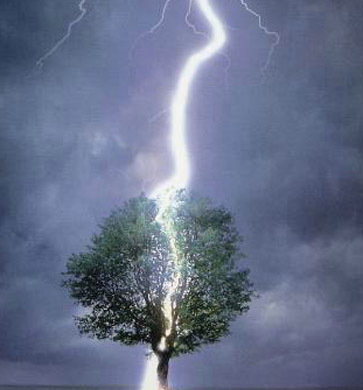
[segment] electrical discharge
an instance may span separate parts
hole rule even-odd
[[[84,6],[86,2],[86,0],[80,0],[79,5],[78,3],[78,8],[80,12],[79,16],[70,22],[68,25],[66,33],[59,41],[57,41],[55,45],[50,49],[36,62],[36,66],[41,69],[43,66],[46,60],[56,52],[68,39],[71,36],[73,27],[82,20],[85,15],[87,11],[85,7]]]
[[[222,24],[211,5],[209,0],[196,0],[197,6],[211,27],[212,35],[208,44],[198,51],[189,56],[180,74],[176,89],[171,102],[171,126],[170,135],[171,149],[174,160],[174,174],[167,180],[158,186],[152,191],[151,196],[157,199],[159,206],[159,212],[156,219],[160,222],[170,241],[172,259],[177,263],[177,253],[174,236],[170,222],[163,218],[164,211],[172,205],[175,191],[187,187],[190,179],[190,161],[187,147],[186,136],[186,113],[191,89],[193,81],[203,63],[219,52],[226,40],[226,35]],[[148,362],[144,379],[142,390],[156,390],[158,385],[156,371],[157,363],[157,357],[153,354],[151,358]],[[163,306],[164,314],[167,319],[169,324],[171,324],[173,307],[172,297],[179,282],[179,277],[177,271],[174,279],[168,287],[168,293]],[[159,345],[160,350],[165,349],[166,338],[170,333],[170,326],[166,331]],[[156,26],[148,32],[152,33],[162,23],[169,0],[165,4],[162,13],[162,17]],[[192,5],[190,0],[188,14]]]

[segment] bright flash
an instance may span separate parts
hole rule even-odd
[[[226,37],[223,26],[210,4],[209,0],[195,0],[201,12],[211,26],[212,32],[212,36],[208,44],[198,51],[190,55],[182,69],[172,101],[171,106],[171,126],[170,135],[171,149],[174,161],[174,173],[170,178],[160,185],[152,192],[151,197],[157,198],[160,209],[157,218],[170,239],[172,259],[177,262],[177,253],[175,242],[174,233],[170,224],[162,218],[163,213],[172,204],[175,191],[187,187],[190,179],[190,161],[187,148],[186,133],[186,114],[192,83],[202,64],[208,60],[220,50],[225,43]],[[170,284],[167,296],[163,305],[164,314],[168,321],[169,325],[159,346],[160,350],[166,349],[166,337],[171,333],[170,325],[172,322],[172,296],[178,285],[179,279],[177,272],[174,279]],[[147,365],[146,371],[142,387],[142,390],[157,390],[156,358],[153,354]],[[164,16],[164,11],[166,7],[164,5],[162,19]]]
[[[185,19],[186,24],[193,29],[194,33],[206,35],[198,30],[188,21],[193,1],[197,4],[201,12],[211,27],[212,35],[207,45],[200,50],[190,55],[182,68],[172,100],[170,109],[171,113],[171,123],[170,136],[171,150],[174,161],[174,172],[172,176],[153,190],[150,196],[157,199],[159,206],[159,212],[156,218],[161,224],[170,241],[172,259],[175,263],[176,273],[168,288],[168,293],[163,304],[163,310],[169,325],[158,347],[161,351],[167,348],[167,338],[171,331],[173,307],[172,297],[178,286],[180,279],[178,272],[178,256],[172,222],[162,218],[164,211],[173,206],[175,191],[187,187],[190,179],[190,161],[186,138],[186,117],[192,83],[203,63],[219,52],[226,40],[226,35],[222,24],[211,5],[210,0],[189,0],[189,7]],[[275,37],[271,46],[265,63],[261,70],[264,77],[275,47],[279,44],[280,38],[279,34],[269,30],[262,23],[261,16],[249,7],[245,0],[240,0],[242,6],[258,20],[258,26],[266,35]],[[158,385],[156,368],[158,363],[157,358],[154,353],[148,363],[143,383],[142,390],[156,390]],[[152,34],[163,22],[167,8],[171,0],[166,0],[163,8],[161,17],[157,24],[145,34]]]
[[[191,55],[182,69],[172,101],[171,108],[171,133],[170,135],[171,149],[174,160],[174,174],[166,181],[159,186],[152,192],[151,196],[155,198],[160,197],[167,189],[178,189],[187,187],[190,177],[190,161],[187,148],[186,135],[186,114],[192,83],[202,64],[205,62],[221,49],[226,39],[226,37],[223,26],[211,6],[209,0],[195,0],[200,10],[212,28],[212,38],[208,44],[200,50]]]

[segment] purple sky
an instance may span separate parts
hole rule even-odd
[[[195,83],[188,113],[188,135],[193,167],[191,189],[234,212],[244,241],[245,262],[261,298],[252,303],[250,312],[233,323],[230,336],[198,353],[171,362],[171,383],[180,386],[248,386],[363,385],[363,263],[362,259],[363,243],[363,128],[362,28],[363,2],[334,0],[249,0],[249,5],[261,14],[267,27],[280,33],[281,41],[272,58],[264,83],[260,72],[273,40],[260,31],[256,19],[243,10],[238,0],[212,0],[227,27],[228,41],[225,49],[232,62],[225,79],[225,60],[220,55],[204,66]],[[34,65],[66,32],[67,24],[78,16],[77,0],[0,0],[0,238],[0,383],[87,384],[139,384],[142,378],[145,348],[130,348],[80,337],[71,317],[78,311],[59,282],[69,254],[81,251],[112,208],[129,198],[151,190],[172,168],[168,145],[168,114],[154,116],[168,107],[177,76],[188,54],[205,43],[204,37],[194,35],[184,22],[187,0],[173,0],[161,29],[134,44],[139,36],[157,22],[163,2],[155,0],[87,0],[85,18],[73,28],[72,36],[45,63],[39,72]],[[191,18],[202,30],[207,27],[196,11]]]

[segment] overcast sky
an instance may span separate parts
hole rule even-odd
[[[225,50],[231,61],[227,74],[225,57],[219,55],[203,67],[194,84],[188,114],[188,138],[192,161],[192,189],[233,211],[244,239],[245,264],[260,295],[248,313],[233,324],[230,336],[196,354],[171,361],[171,383],[180,386],[223,386],[363,385],[363,256],[363,179],[363,84],[362,69],[363,53],[362,0],[250,0],[249,5],[260,14],[270,30],[278,31],[282,39],[272,56],[265,78],[260,75],[273,39],[258,29],[257,19],[243,9],[238,0],[212,0],[227,28],[228,40]],[[81,384],[140,384],[145,362],[143,347],[124,347],[111,342],[94,341],[79,335],[72,317],[78,310],[59,283],[69,254],[81,251],[111,209],[131,197],[149,190],[169,174],[172,167],[168,146],[168,108],[179,70],[189,53],[207,42],[203,36],[197,36],[184,24],[187,0],[172,0],[163,26],[152,35],[137,38],[158,21],[162,5],[160,0],[87,0],[87,14],[73,29],[72,36],[38,70],[35,63],[65,34],[68,23],[80,15],[76,0],[0,0],[0,240],[0,383]],[[195,9],[191,19],[201,29],[210,32]]]

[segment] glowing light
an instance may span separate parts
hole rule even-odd
[[[210,41],[206,46],[189,57],[181,72],[175,93],[172,101],[171,110],[171,148],[174,159],[175,167],[173,176],[159,186],[153,191],[151,196],[157,198],[160,205],[160,209],[157,219],[162,224],[170,239],[171,251],[175,261],[177,261],[177,250],[171,224],[167,221],[163,221],[163,213],[173,202],[173,197],[175,190],[187,187],[190,176],[190,162],[187,148],[186,135],[186,112],[192,83],[201,65],[219,51],[225,42],[226,38],[223,26],[210,5],[209,0],[196,0],[201,12],[212,27],[212,37]],[[172,318],[172,296],[179,282],[178,273],[168,290],[168,294],[164,303],[164,313],[169,321],[169,327],[166,331],[165,336],[167,337],[170,333],[170,326]],[[187,20],[191,10],[191,0],[185,19],[188,25],[196,32],[195,27]]]
[[[147,365],[144,375],[143,381],[141,389],[144,390],[157,390],[158,388],[157,368],[158,364],[158,360],[155,354],[152,353],[150,357],[148,358]]]
[[[220,51],[226,40],[225,32],[222,24],[210,4],[209,0],[195,0],[201,12],[211,27],[212,35],[207,45],[200,50],[190,55],[181,71],[172,100],[170,109],[171,115],[170,141],[172,154],[174,161],[174,172],[171,177],[154,189],[150,196],[156,198],[159,204],[159,212],[156,218],[161,224],[170,241],[172,259],[175,263],[175,275],[168,287],[168,293],[163,304],[163,311],[169,325],[158,347],[161,352],[167,348],[167,338],[170,334],[171,330],[173,307],[172,297],[178,286],[181,277],[178,271],[178,255],[172,222],[162,217],[164,213],[174,202],[175,191],[187,187],[190,179],[190,161],[187,147],[186,134],[186,115],[192,84],[202,64]],[[259,27],[266,35],[273,36],[275,40],[270,48],[266,62],[261,70],[264,76],[275,48],[280,40],[279,34],[269,30],[262,24],[261,16],[250,8],[244,0],[240,0],[241,4],[247,11],[257,18]],[[142,390],[156,390],[158,386],[157,373],[156,369],[158,364],[158,358],[153,354],[147,365]],[[163,23],[167,8],[171,0],[165,0],[160,19],[151,29],[138,38],[154,33]],[[189,4],[185,19],[186,24],[197,34],[207,37],[205,33],[198,30],[189,20],[193,0],[189,0]],[[227,71],[230,62],[228,57],[224,53],[219,53],[227,57]]]
[[[190,162],[187,148],[186,137],[186,111],[192,83],[201,65],[221,49],[226,39],[226,37],[223,26],[214,11],[210,5],[209,0],[195,0],[202,13],[212,27],[212,37],[209,43],[203,48],[190,56],[183,68],[179,78],[176,90],[173,97],[171,108],[171,148],[175,164],[174,173],[171,178],[164,182],[153,191],[151,196],[155,198],[161,196],[166,190],[171,189],[185,188],[188,184],[190,176]]]
[[[151,196],[158,199],[159,205],[159,212],[157,219],[162,225],[170,240],[172,258],[177,263],[177,251],[175,243],[175,239],[170,222],[163,220],[163,213],[173,202],[175,190],[187,187],[190,179],[190,163],[186,139],[186,114],[192,83],[202,64],[209,59],[220,50],[225,42],[226,38],[222,23],[220,22],[208,0],[196,0],[198,7],[212,28],[212,36],[208,44],[198,51],[190,55],[182,69],[172,101],[171,108],[171,128],[170,135],[171,149],[174,161],[174,173],[170,178],[160,185],[152,192]],[[169,325],[158,347],[161,351],[167,348],[166,339],[170,333],[171,329],[173,305],[172,301],[172,297],[179,282],[179,275],[177,271],[175,277],[169,287],[167,296],[163,305],[164,316],[168,319]],[[146,371],[142,387],[143,390],[156,390],[157,386],[157,377],[155,363],[157,359],[154,355],[148,362]],[[162,15],[158,23],[150,30],[146,33],[152,33],[160,26],[164,18],[166,9],[170,0],[164,4]],[[191,9],[192,2],[190,0],[188,11],[185,17],[186,24],[192,28],[195,33],[199,33],[194,26],[190,23],[188,19]]]
[[[80,12],[79,16],[75,19],[69,23],[66,34],[43,56],[36,62],[36,66],[40,68],[42,68],[44,64],[44,63],[47,59],[49,57],[56,52],[61,45],[70,37],[72,32],[72,28],[83,19],[83,18],[86,13],[86,7],[85,9],[84,5],[86,2],[86,0],[81,0],[78,5]]]

